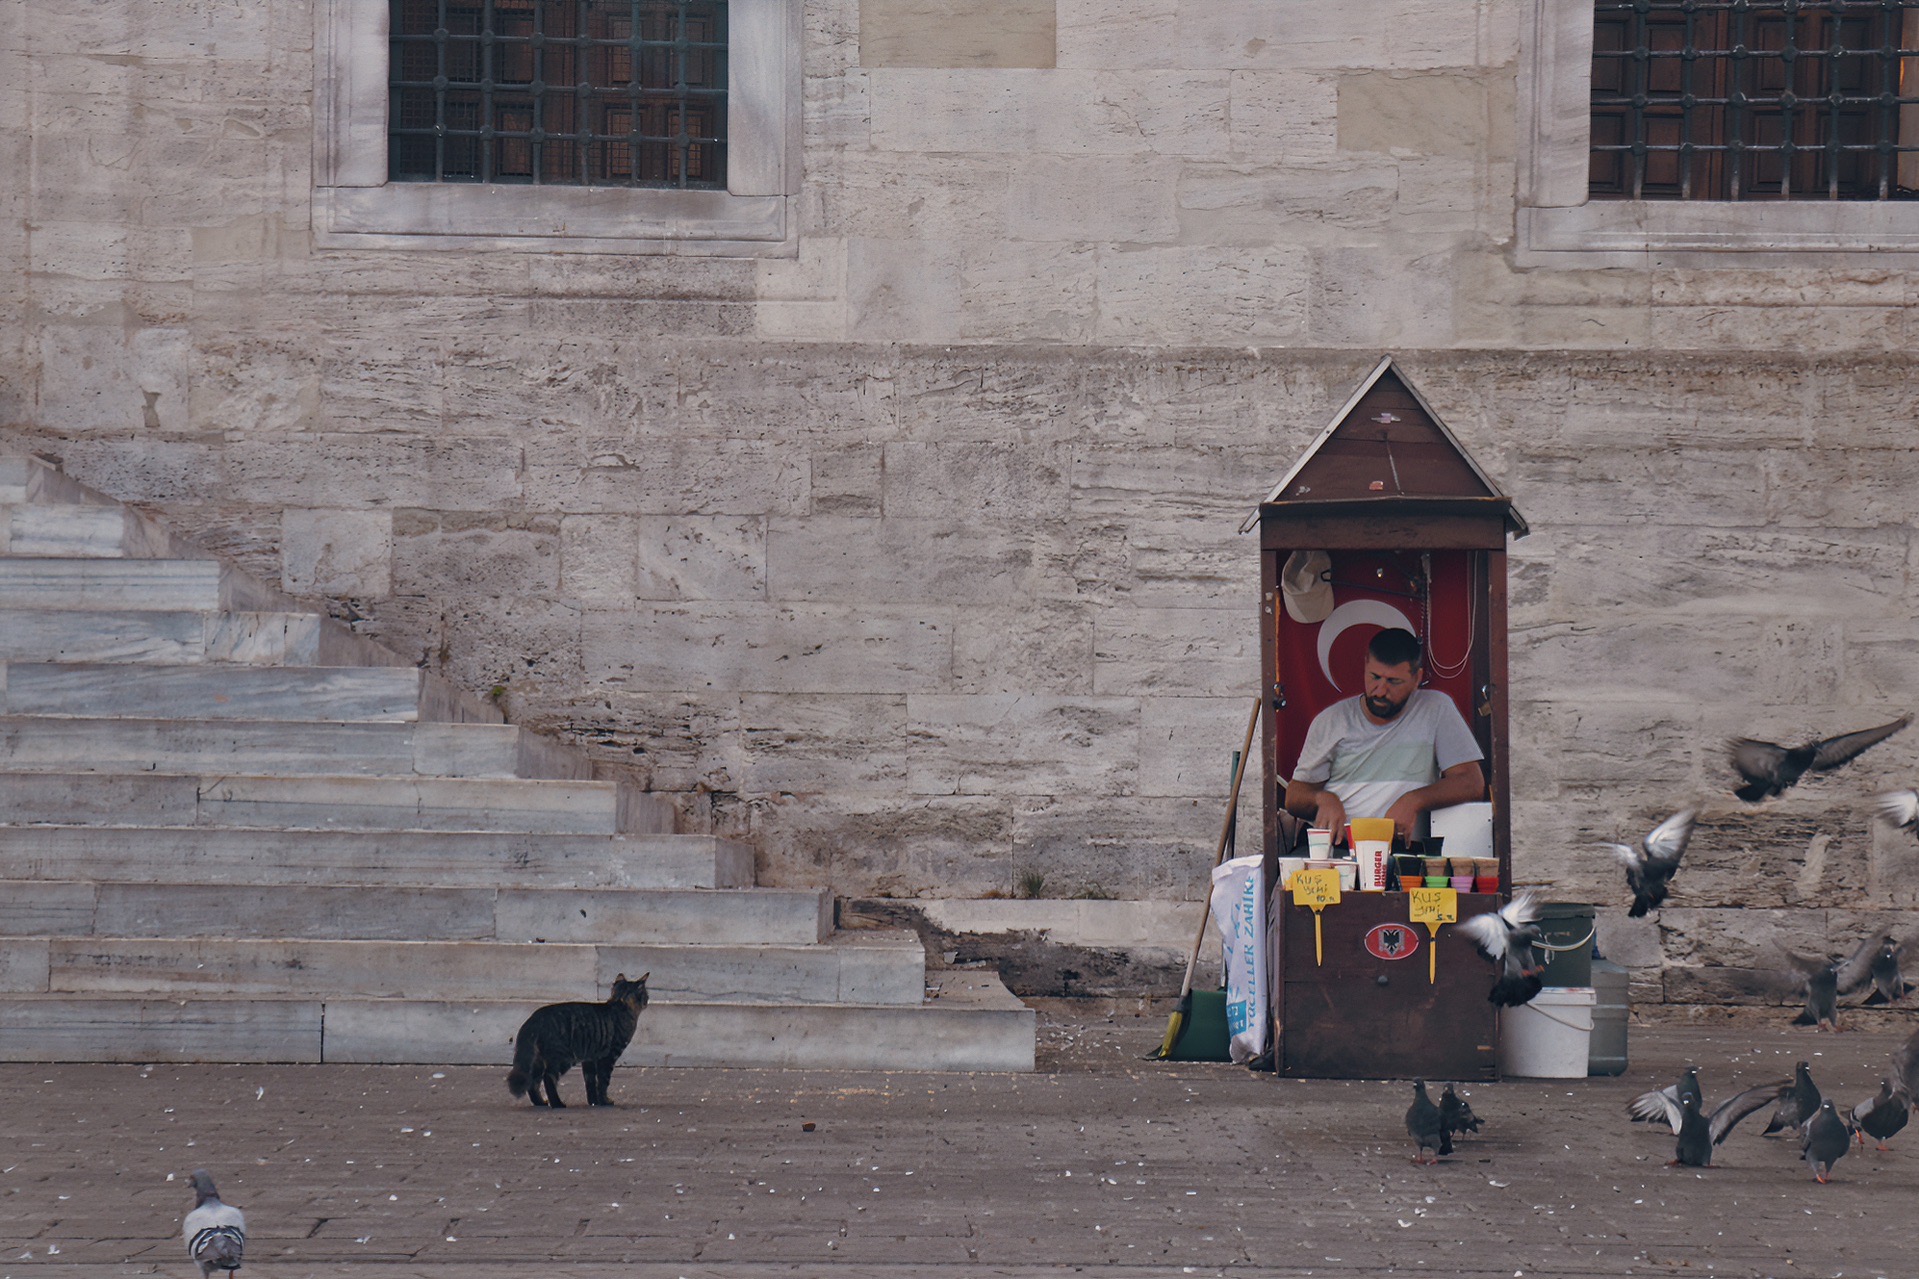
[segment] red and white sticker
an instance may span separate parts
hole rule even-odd
[[[1388,961],[1407,959],[1420,949],[1420,940],[1417,929],[1409,923],[1383,923],[1373,927],[1364,937],[1364,949],[1377,958]]]

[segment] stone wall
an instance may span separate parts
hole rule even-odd
[[[764,883],[823,883],[846,895],[981,896],[1038,871],[1054,893],[1197,897],[1257,670],[1257,550],[1236,524],[1388,349],[1535,528],[1514,550],[1515,830],[1522,873],[1566,896],[1618,901],[1622,888],[1594,841],[1633,834],[1691,794],[1724,794],[1723,737],[1825,732],[1891,718],[1916,689],[1910,274],[1897,254],[1864,262],[1753,255],[1597,270],[1542,266],[1514,249],[1527,6],[1515,0],[994,0],[994,24],[939,0],[805,3],[805,161],[796,256],[771,259],[316,249],[311,231],[314,15],[305,4],[0,2],[0,283],[0,425],[86,482],[163,514],[543,728],[567,735],[760,847]],[[1919,844],[1870,827],[1856,796],[1919,768],[1918,735],[1755,816],[1717,799],[1660,925],[1606,924],[1608,946],[1641,968],[1640,996],[1731,997],[1754,988],[1770,936],[1839,945],[1863,915],[1913,905]]]

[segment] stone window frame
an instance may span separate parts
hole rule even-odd
[[[1516,237],[1520,265],[1580,268],[1622,266],[1747,267],[1842,254],[1873,255],[1919,251],[1919,201],[1633,201],[1588,198],[1593,40],[1593,0],[1532,0],[1519,77],[1521,120]]]
[[[319,248],[499,250],[768,257],[795,257],[801,162],[801,50],[803,0],[729,0],[727,189],[720,191],[655,188],[494,185],[387,181],[389,0],[318,0],[315,10],[315,135],[313,165],[313,231]]]

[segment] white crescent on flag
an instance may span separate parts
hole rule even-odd
[[[1336,690],[1343,691],[1330,670],[1329,658],[1335,642],[1344,630],[1356,625],[1376,625],[1383,629],[1400,628],[1418,634],[1411,621],[1398,609],[1381,601],[1362,599],[1339,605],[1321,622],[1317,642],[1317,652],[1323,673]]]

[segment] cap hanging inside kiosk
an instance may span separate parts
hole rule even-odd
[[[1269,886],[1274,885],[1282,849],[1284,792],[1312,719],[1328,705],[1360,693],[1366,645],[1384,627],[1405,627],[1425,644],[1425,684],[1453,699],[1483,752],[1490,807],[1438,812],[1463,845],[1498,863],[1498,893],[1461,892],[1459,918],[1497,907],[1511,888],[1507,658],[1506,541],[1527,534],[1527,524],[1388,356],[1378,364],[1241,529],[1259,527],[1261,542],[1265,848]],[[1317,960],[1311,911],[1291,905],[1276,889],[1271,967],[1278,1068],[1284,1074],[1327,1077],[1489,1077],[1497,1072],[1497,1020],[1487,998],[1493,971],[1451,927],[1438,934],[1438,950],[1413,965],[1382,957],[1367,935],[1410,921],[1405,893],[1357,892],[1323,913],[1323,944]]]

